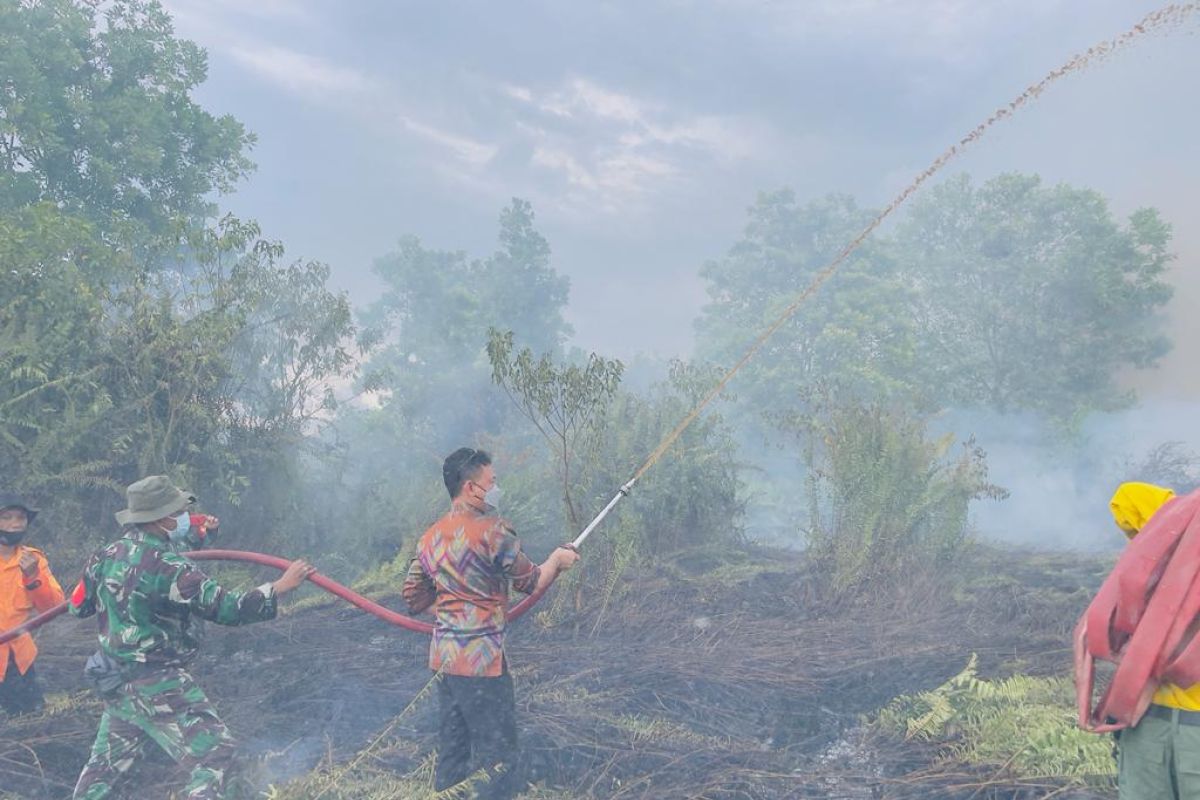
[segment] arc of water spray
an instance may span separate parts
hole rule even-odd
[[[1063,77],[1100,62],[1152,32],[1170,32],[1200,9],[1200,2],[1167,5],[1148,14],[1134,26],[1112,39],[1099,43],[1076,55],[1025,90],[1005,106],[999,108],[961,139],[943,152],[903,190],[815,276],[813,280],[751,344],[739,360],[662,440],[632,477],[573,541],[573,546],[580,546],[636,484],[662,457],[747,363],[755,357],[762,347],[837,270],[880,225],[925,183],[965,149],[982,138],[993,125],[1011,117],[1023,107],[1035,100],[1052,84]]]

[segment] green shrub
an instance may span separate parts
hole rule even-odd
[[[924,421],[905,412],[850,404],[804,422],[810,524],[806,534],[814,569],[834,595],[843,596],[891,584],[929,566],[944,565],[961,553],[969,538],[969,505],[974,499],[1006,497],[1005,491],[988,483],[984,452],[968,440],[957,457],[950,455],[955,439],[950,435],[931,441]]]

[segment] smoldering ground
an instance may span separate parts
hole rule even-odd
[[[717,572],[696,563],[630,571],[622,603],[595,629],[595,613],[549,622],[532,617],[515,626],[510,657],[517,685],[527,767],[550,797],[641,798],[940,797],[1033,797],[1069,784],[1065,779],[1013,780],[991,768],[942,761],[935,747],[886,735],[864,723],[894,696],[938,685],[962,668],[965,654],[978,653],[988,673],[1019,667],[1030,674],[1053,674],[1062,669],[1066,633],[1102,573],[1103,564],[1076,557],[1042,556],[1035,564],[1026,556],[980,551],[960,568],[981,578],[969,582],[966,596],[951,601],[918,584],[880,604],[830,610],[813,603],[813,580],[801,559],[778,552],[759,551],[725,559]],[[359,611],[308,598],[272,626],[208,631],[205,653],[194,670],[246,750],[246,777],[261,791],[274,784],[283,797],[373,797],[398,776],[419,774],[435,739],[434,697],[407,706],[429,679],[425,638],[387,627]],[[30,799],[66,797],[87,754],[100,706],[83,691],[79,665],[95,643],[85,622],[59,622],[41,637],[43,679],[57,690],[43,715],[7,721],[0,738],[5,791]],[[138,779],[139,796],[162,794],[181,777],[160,760]],[[395,593],[378,598],[395,606]]]

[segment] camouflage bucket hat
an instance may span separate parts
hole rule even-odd
[[[126,489],[127,508],[115,514],[117,522],[122,525],[151,522],[177,514],[197,499],[192,495],[174,486],[166,476],[150,476],[132,484]]]

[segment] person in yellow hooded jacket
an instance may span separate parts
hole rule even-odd
[[[1119,742],[1119,800],[1200,800],[1200,684],[1186,687],[1164,682],[1155,690],[1150,708],[1136,726],[1121,732]],[[1145,483],[1130,482],[1119,485],[1109,505],[1117,525],[1131,541],[1157,511],[1175,496],[1173,490]]]
[[[27,528],[38,512],[17,494],[0,493],[0,631],[9,630],[25,622],[33,615],[50,609],[63,601],[63,591],[51,572],[46,559],[40,550],[23,543]],[[36,680],[34,665],[37,649],[32,637],[26,633],[8,643],[0,644],[0,705],[8,715],[36,712],[44,704],[42,692]]]

